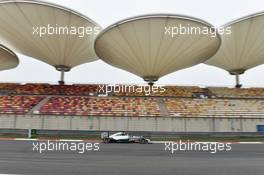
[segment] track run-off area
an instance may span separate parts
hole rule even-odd
[[[217,175],[247,175],[251,174],[258,175],[263,175],[264,169],[263,163],[264,161],[264,144],[260,142],[240,143],[231,143],[231,151],[221,151],[214,154],[207,151],[176,151],[172,154],[165,150],[165,143],[143,144],[107,144],[99,143],[98,150],[94,146],[95,142],[84,141],[80,140],[76,141],[72,140],[59,140],[68,143],[72,142],[77,143],[90,143],[89,150],[83,153],[78,153],[78,151],[61,151],[45,151],[41,152],[34,150],[34,144],[47,142],[43,140],[11,139],[2,139],[0,142],[0,174],[30,174],[39,175],[54,174],[58,175],[89,174],[98,175],[107,174],[126,175],[143,174],[158,175],[162,174],[199,175],[208,175],[212,174]]]

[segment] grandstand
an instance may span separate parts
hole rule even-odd
[[[144,94],[132,93],[133,94],[110,93],[103,96],[98,92],[100,84],[72,85],[32,84],[23,84],[1,83],[0,88],[1,95],[0,98],[0,128],[7,128],[14,125],[18,128],[25,128],[32,127],[42,129],[56,129],[60,128],[67,129],[111,129],[116,130],[113,127],[118,125],[125,130],[141,130],[143,126],[148,130],[153,131],[200,131],[237,131],[255,131],[255,125],[260,122],[264,122],[264,103],[263,88],[226,88],[216,87],[202,88],[194,86],[165,86],[166,91],[162,93],[153,93],[148,96]],[[226,126],[216,127],[221,122],[217,121],[222,119]],[[79,124],[84,121],[88,124]],[[187,126],[192,123],[195,126]],[[234,129],[236,125],[240,129]],[[58,124],[57,120],[61,121]],[[187,119],[191,121],[186,122]]]
[[[32,84],[0,83],[1,105],[1,112],[7,110],[9,114],[17,114],[18,110],[20,114],[26,114],[32,108],[43,100],[48,99],[43,105],[38,108],[40,109],[32,112],[35,114],[66,115],[122,116],[161,116],[159,103],[165,106],[170,116],[187,116],[191,117],[202,116],[236,116],[239,114],[244,116],[251,115],[258,115],[262,116],[263,110],[264,88],[228,88],[216,87],[202,88],[194,86],[164,86],[165,91],[161,93],[152,93],[148,96],[143,93],[128,93],[112,92],[101,98],[98,92],[100,85],[93,84],[87,85],[63,85],[41,84]]]

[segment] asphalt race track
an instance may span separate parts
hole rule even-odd
[[[164,151],[164,144],[151,144],[147,145],[133,144],[100,144],[100,151],[95,151],[87,152],[83,154],[79,154],[76,152],[68,151],[46,152],[41,154],[37,151],[33,151],[32,141],[0,141],[0,174],[17,174],[52,175],[76,175],[81,174],[90,175],[102,175],[106,174],[117,175],[137,175],[141,174],[160,175],[233,175],[264,175],[264,144],[232,145],[232,151],[213,154],[206,152],[178,152],[173,155]]]

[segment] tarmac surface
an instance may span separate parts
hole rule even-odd
[[[165,150],[165,144],[149,144],[145,145],[137,144],[99,144],[100,149],[86,152],[81,154],[76,151],[46,151],[40,154],[36,149],[33,152],[33,143],[37,145],[37,141],[12,141],[2,140],[0,143],[0,174],[19,174],[42,175],[77,175],[81,174],[90,175],[105,175],[103,174],[120,175],[181,175],[264,175],[264,144],[236,144],[232,145],[232,150],[227,152],[225,151],[214,154],[208,152],[190,151],[178,151],[172,154]]]

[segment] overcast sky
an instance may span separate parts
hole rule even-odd
[[[109,25],[125,18],[143,14],[162,13],[182,14],[196,17],[207,21],[215,26],[219,26],[243,16],[257,12],[264,11],[264,0],[221,0],[217,1],[207,0],[123,0],[49,0],[49,1],[78,11],[89,17],[105,28]],[[141,83],[145,83],[141,78],[122,70],[113,67],[101,61],[97,61],[90,63],[84,64],[72,69],[72,71],[66,74],[66,82],[71,83]],[[161,84],[188,85],[211,86],[234,86],[234,77],[229,75],[226,71],[214,67],[201,64],[196,66],[170,74],[160,79],[158,83]],[[59,73],[51,66],[31,58],[22,55],[18,55],[20,59],[20,65],[14,69],[0,72],[0,82],[43,82],[56,83],[59,78]],[[247,87],[258,86],[264,86],[264,66],[262,65],[247,71],[241,78],[242,83]]]

